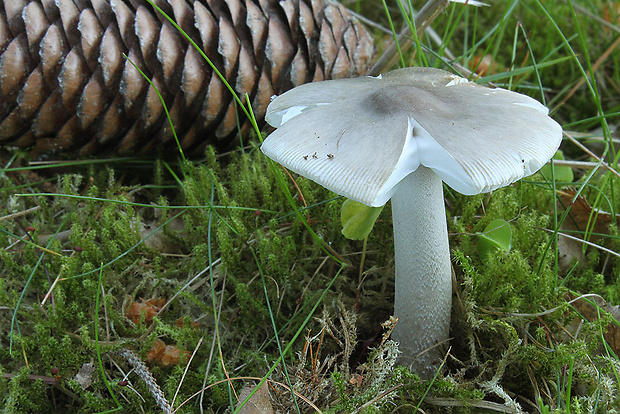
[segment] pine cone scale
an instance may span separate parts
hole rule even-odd
[[[87,9],[81,14],[78,26],[81,35],[80,40],[81,51],[91,72],[96,72],[98,65],[98,59],[99,48],[104,31],[96,15],[91,9]]]
[[[252,48],[255,54],[257,62],[261,62],[263,57],[262,54],[266,41],[268,30],[268,23],[261,9],[252,2],[251,1],[247,3],[246,14],[246,23],[251,39]]]
[[[31,117],[35,116],[36,112],[43,104],[47,95],[45,88],[44,78],[40,68],[36,68],[30,75],[18,97],[18,101],[21,117],[31,118]]]

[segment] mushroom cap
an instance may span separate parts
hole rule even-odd
[[[325,81],[301,85],[275,98],[268,107],[266,121],[277,129],[264,140],[261,149],[266,155],[291,170],[312,180],[337,193],[370,206],[380,206],[386,203],[395,191],[399,182],[421,164],[430,168],[456,191],[468,195],[491,191],[510,184],[537,171],[553,156],[562,140],[562,127],[547,115],[549,110],[533,98],[500,88],[493,89],[479,85],[440,69],[428,68],[403,68],[379,76]]]

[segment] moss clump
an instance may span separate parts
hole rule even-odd
[[[202,406],[217,412],[233,411],[236,391],[246,383],[235,378],[270,376],[329,412],[351,412],[362,407],[368,412],[409,411],[418,405],[427,412],[478,412],[489,403],[535,412],[618,412],[618,325],[612,316],[620,297],[620,259],[588,245],[582,260],[567,270],[557,265],[558,248],[554,238],[564,211],[551,184],[538,175],[489,194],[465,197],[446,189],[449,231],[457,288],[452,326],[452,351],[435,382],[423,382],[402,367],[395,367],[396,345],[384,337],[381,325],[393,312],[393,256],[390,208],[384,209],[366,243],[346,240],[340,232],[340,198],[304,178],[285,175],[253,146],[223,156],[208,148],[202,162],[95,163],[61,174],[11,171],[0,173],[0,216],[36,209],[0,224],[0,387],[4,412],[99,412],[118,408],[112,393],[128,412],[160,413],[152,389],[117,351],[128,347],[138,355],[168,399],[180,388],[175,406],[206,386]],[[544,3],[573,50],[569,51],[538,1],[514,1],[484,9],[452,5],[435,26],[443,38],[442,46],[404,59],[445,67],[438,59],[448,47],[463,54],[451,60],[469,66],[480,55],[489,54],[505,73],[494,82],[545,99],[555,118],[585,130],[600,121],[584,119],[596,114],[599,102],[606,112],[618,106],[619,54],[613,50],[595,70],[598,96],[594,105],[587,85],[570,90],[584,80],[579,62],[587,72],[586,55],[602,57],[616,38],[589,15],[573,12],[567,2]],[[616,214],[620,209],[620,182],[611,174],[574,171],[583,196],[593,207],[610,212],[610,224],[588,240],[616,252],[620,250]],[[476,252],[477,235],[494,219],[507,220],[513,232],[512,250],[481,261]],[[168,303],[152,322],[133,323],[124,313],[129,304],[139,299],[164,298]],[[183,363],[166,366],[146,362],[158,339],[180,355],[196,351],[188,371]],[[283,411],[297,410],[290,390],[273,385],[274,406]],[[601,295],[614,303],[585,304],[585,293]],[[597,16],[608,2],[598,0],[585,5]],[[199,409],[196,396],[179,410],[190,413]],[[94,364],[86,384],[77,374]],[[574,147],[566,147],[568,158],[583,155]],[[121,385],[126,376],[138,394]],[[41,191],[58,195],[17,196]],[[297,398],[301,412],[312,411]],[[105,377],[98,368],[100,354]]]
[[[148,367],[166,396],[172,395],[183,378],[179,398],[188,398],[202,387],[205,374],[213,384],[227,377],[234,370],[236,376],[260,376],[273,365],[289,343],[283,358],[298,390],[333,411],[350,411],[366,405],[370,411],[381,412],[394,404],[416,405],[427,390],[465,411],[475,412],[476,402],[489,395],[502,399],[504,390],[517,390],[531,400],[535,397],[527,372],[542,381],[554,379],[570,354],[576,357],[574,379],[591,387],[592,379],[584,364],[599,349],[601,331],[610,328],[610,320],[591,321],[582,326],[578,343],[558,339],[559,332],[548,327],[568,324],[574,315],[568,305],[539,318],[531,316],[558,305],[567,289],[612,289],[608,280],[593,278],[599,258],[588,269],[563,280],[554,268],[552,235],[542,230],[553,226],[554,196],[537,177],[487,195],[465,197],[448,192],[450,241],[461,295],[454,324],[453,356],[446,361],[446,371],[432,385],[394,366],[395,345],[381,340],[380,325],[392,313],[393,255],[390,210],[385,208],[367,242],[363,281],[358,287],[363,243],[348,241],[340,233],[339,216],[342,200],[304,179],[295,176],[297,187],[285,176],[283,182],[261,154],[253,151],[229,155],[224,163],[210,151],[206,165],[190,164],[177,166],[183,178],[175,197],[157,197],[159,214],[151,208],[133,204],[142,190],[119,186],[111,174],[98,173],[85,198],[48,197],[45,210],[31,218],[38,228],[34,240],[63,229],[71,230],[47,246],[61,255],[46,254],[44,264],[34,244],[3,252],[0,300],[17,310],[18,332],[7,329],[2,343],[13,343],[14,353],[0,352],[3,372],[20,375],[19,379],[3,380],[7,406],[26,399],[34,406],[52,411],[76,406],[83,411],[100,411],[116,407],[98,370],[93,371],[92,382],[85,390],[74,378],[83,366],[98,358],[93,321],[98,318],[99,348],[113,392],[126,398],[129,406],[156,413],[157,409],[149,387],[136,377],[129,376],[146,403],[117,384],[124,378],[109,358],[128,371],[128,363],[113,352],[124,347],[132,348],[144,362],[157,338],[183,353],[197,351],[189,371],[183,377],[184,365]],[[302,363],[299,356],[311,346],[302,339],[305,333],[325,330],[325,318],[316,321],[317,311],[337,299],[341,303],[332,319],[345,321],[325,333],[319,350],[329,362],[320,382],[316,383],[309,357]],[[513,232],[512,252],[493,255],[485,263],[476,255],[476,235],[495,217],[510,221]],[[129,303],[140,298],[164,298],[172,301],[152,323],[133,324],[123,313]],[[67,393],[41,398],[41,384],[28,378],[27,374],[46,375],[55,367],[63,374],[60,385]],[[230,406],[229,387],[221,384],[210,386],[205,396],[208,405],[222,410]],[[318,239],[301,222],[281,188],[284,182],[301,208],[301,189],[308,208],[299,211]],[[182,254],[165,254],[145,241],[147,235],[175,245]],[[61,180],[63,192],[77,197],[81,181],[75,175]],[[54,308],[49,300],[41,308],[39,299],[47,293],[56,274],[62,278],[54,287]],[[343,269],[326,251],[333,251],[350,263]],[[284,410],[295,405],[286,392],[279,401]],[[280,364],[272,375],[286,384],[286,373]],[[10,328],[10,315],[4,315],[1,323]],[[99,293],[102,305],[95,310],[94,301]],[[585,408],[589,402],[581,398],[578,403]],[[337,333],[350,332],[346,341]],[[429,410],[433,405],[427,401],[421,405]]]

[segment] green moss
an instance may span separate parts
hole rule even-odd
[[[186,375],[183,366],[149,368],[168,398],[183,381],[177,402],[188,398],[206,383],[205,406],[219,413],[235,405],[228,376],[264,376],[288,344],[287,371],[298,391],[311,396],[324,412],[350,412],[367,403],[366,413],[416,407],[424,394],[450,399],[457,407],[449,408],[422,403],[424,411],[476,412],[475,402],[484,398],[501,401],[504,390],[528,410],[543,386],[548,411],[592,412],[596,403],[600,413],[617,409],[617,358],[608,355],[601,335],[618,329],[608,314],[590,315],[566,304],[567,292],[596,293],[615,304],[620,303],[620,259],[588,246],[586,258],[568,273],[556,267],[553,231],[562,212],[549,185],[539,174],[495,192],[466,198],[446,188],[450,241],[458,290],[452,326],[452,351],[435,383],[421,381],[402,367],[394,367],[395,344],[382,341],[380,323],[391,314],[393,295],[393,253],[390,208],[384,209],[366,245],[361,286],[358,280],[364,243],[348,241],[340,234],[340,198],[310,181],[292,174],[292,180],[254,147],[222,156],[209,147],[202,162],[181,163],[156,161],[148,167],[148,187],[133,186],[133,165],[92,165],[52,179],[20,178],[20,182],[41,181],[56,185],[54,192],[83,198],[52,196],[21,197],[17,192],[39,192],[36,182],[26,191],[8,174],[0,174],[0,214],[4,216],[36,206],[40,209],[19,219],[0,221],[0,364],[0,372],[11,378],[0,378],[4,412],[97,412],[116,408],[98,368],[93,374],[93,383],[84,391],[74,376],[101,351],[105,373],[125,410],[133,412],[159,412],[148,386],[132,373],[128,377],[143,399],[117,384],[131,367],[113,351],[128,346],[144,360],[156,338],[196,355]],[[490,53],[503,68],[518,68],[566,56],[567,52],[536,1],[497,3],[483,10],[453,4],[436,24],[452,51],[464,51],[455,61],[466,65],[477,54]],[[571,87],[583,79],[575,60],[539,69],[544,91],[540,92],[535,74],[513,76],[511,86],[540,98],[543,93],[552,108],[568,96]],[[509,221],[513,230],[513,250],[508,254],[497,253],[484,262],[476,254],[477,235],[494,218]],[[620,181],[605,173],[592,176],[583,194],[590,204],[613,213],[620,211]],[[162,241],[178,248],[172,255],[145,245],[139,226],[158,214],[162,223],[181,212],[182,232],[165,225]],[[125,306],[141,298],[164,298],[172,301],[149,327],[144,321],[135,325],[124,315]],[[582,87],[552,114],[561,121],[579,121],[595,113],[589,89]],[[606,110],[619,104],[613,85],[620,84],[617,51],[595,73]],[[585,54],[570,7],[564,2],[544,3],[583,62]],[[591,57],[601,56],[615,38],[590,17],[578,13]],[[326,326],[310,310],[332,309],[330,303],[341,303],[333,319],[343,322],[320,339],[309,340]],[[591,240],[613,251],[620,250],[617,224],[613,223],[605,235]],[[310,344],[327,364],[318,382],[312,362],[299,360]],[[33,242],[58,254],[44,253],[36,246],[15,241],[31,224]],[[49,376],[56,366],[62,381],[53,387],[27,375]],[[301,222],[283,191],[288,191],[316,237]],[[350,264],[334,279],[341,265],[326,252],[325,245]],[[515,7],[495,36],[489,31],[514,3]],[[286,384],[284,369],[280,364],[270,376]],[[281,401],[281,411],[293,411],[289,393]],[[158,204],[159,211],[126,203]],[[186,405],[185,413],[197,410],[196,399]],[[56,278],[53,296],[41,303]],[[94,343],[96,317],[100,344]],[[565,407],[569,384],[574,392]],[[101,300],[99,309],[94,309],[97,294]],[[580,175],[575,184],[580,185],[587,175]],[[603,7],[599,0],[586,7]],[[236,390],[244,384],[233,379]]]
[[[35,273],[18,311],[21,335],[13,334],[14,355],[0,352],[3,370],[14,373],[25,365],[20,353],[26,355],[32,372],[47,374],[56,366],[67,380],[60,385],[74,393],[76,400],[62,400],[59,404],[79,404],[83,410],[99,411],[114,408],[98,370],[90,389],[84,390],[72,380],[81,366],[96,357],[93,320],[98,313],[102,354],[127,345],[145,358],[156,337],[189,352],[204,338],[183,384],[180,396],[186,398],[201,388],[214,334],[214,309],[218,309],[221,352],[227,370],[244,367],[234,375],[262,375],[266,360],[274,361],[278,353],[267,300],[271,303],[278,336],[285,345],[297,330],[321,329],[313,318],[304,321],[338,268],[293,213],[267,161],[258,152],[230,155],[224,163],[210,152],[208,165],[185,166],[185,179],[176,198],[158,198],[159,206],[200,205],[204,208],[187,210],[182,217],[185,228],[181,237],[169,229],[165,239],[180,243],[186,256],[167,256],[141,244],[137,224],[145,214],[139,207],[84,199],[78,202],[56,197],[37,218],[48,231],[62,224],[61,212],[67,215],[68,237],[49,245],[62,256],[46,255],[46,262],[34,271],[39,254],[34,247],[0,253],[4,278],[0,279],[0,300],[15,307],[26,276]],[[544,381],[553,381],[571,356],[576,356],[576,379],[595,389],[591,376],[582,368],[600,344],[600,329],[609,329],[609,320],[586,323],[581,329],[582,342],[564,342],[552,352],[541,346],[558,334],[547,327],[566,323],[568,307],[544,317],[545,325],[530,317],[492,316],[485,310],[514,314],[532,314],[554,307],[566,288],[588,291],[617,292],[616,280],[601,278],[594,267],[601,261],[595,254],[589,267],[564,280],[554,272],[551,234],[541,229],[553,227],[554,197],[536,178],[486,195],[466,197],[448,192],[450,240],[457,277],[462,286],[463,319],[455,318],[455,332],[462,332],[453,353],[465,363],[461,366],[448,362],[448,371],[430,387],[433,395],[462,401],[462,408],[486,395],[470,378],[489,380],[501,369],[498,387],[530,390],[529,379],[521,373],[535,365],[534,375]],[[391,314],[393,257],[390,209],[385,208],[368,240],[363,285],[358,297],[357,286],[362,243],[348,241],[340,234],[339,215],[342,201],[310,181],[295,177],[309,208],[301,212],[321,239],[353,264],[338,277],[326,303],[339,296],[348,309],[358,305],[359,313],[355,325],[358,338],[375,336],[379,323]],[[350,382],[352,372],[342,360],[328,374],[341,401],[326,411],[351,411],[372,400],[393,385],[399,389],[368,406],[368,412],[382,412],[395,401],[415,406],[430,385],[395,367],[380,348],[364,352],[365,369],[361,388]],[[512,252],[494,255],[484,264],[476,254],[476,233],[495,217],[510,221],[514,231]],[[143,323],[134,326],[123,314],[124,305],[138,298],[171,298],[177,293],[176,301],[148,327]],[[4,382],[11,406],[29,398],[33,407],[50,407],[40,385],[23,379]],[[128,191],[117,186],[106,171],[89,191],[89,195],[126,202]],[[168,368],[150,367],[167,396],[173,393],[181,380],[183,366]],[[129,400],[129,406],[156,410],[148,388],[135,377],[131,381],[148,402],[144,403],[117,385],[114,390]],[[217,384],[204,394],[212,407],[229,407],[229,387]],[[50,289],[45,270],[63,278],[54,289],[54,311],[49,303],[40,311],[38,299]],[[215,382],[225,377],[216,348],[209,377]],[[73,175],[63,180],[63,191],[74,195],[81,182]],[[209,259],[221,259],[221,265],[187,285],[190,280],[209,265]],[[332,357],[343,352],[337,343],[324,343],[321,350]],[[285,359],[292,363],[305,344],[299,338]],[[121,374],[105,362],[105,370],[118,383]],[[102,291],[104,307],[95,312],[94,297]],[[301,200],[296,188],[285,176],[285,182],[296,200]],[[177,214],[178,210],[162,211],[163,221]],[[99,286],[98,273],[103,263],[103,286]],[[215,287],[215,304],[211,298],[211,286]],[[119,365],[126,366],[125,360],[114,358]],[[191,321],[199,321],[199,327],[191,327]],[[261,273],[267,290],[266,298]]]
[[[33,380],[28,378],[29,373],[28,369],[24,368],[14,375],[8,383],[8,395],[5,395],[4,402],[4,411],[9,412],[48,412],[52,409],[49,398],[49,387],[39,380]],[[29,392],[24,391],[29,389]]]

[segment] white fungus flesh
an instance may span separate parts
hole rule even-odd
[[[553,156],[561,141],[561,128],[548,114],[548,109],[533,98],[503,89],[492,89],[473,83],[442,70],[430,68],[406,68],[383,74],[382,78],[366,77],[313,83],[300,86],[276,98],[268,107],[266,120],[277,129],[264,142],[261,148],[266,155],[294,171],[337,193],[370,206],[381,206],[389,200],[401,180],[421,165],[431,168],[442,180],[456,191],[468,195],[491,191],[533,174]]]

